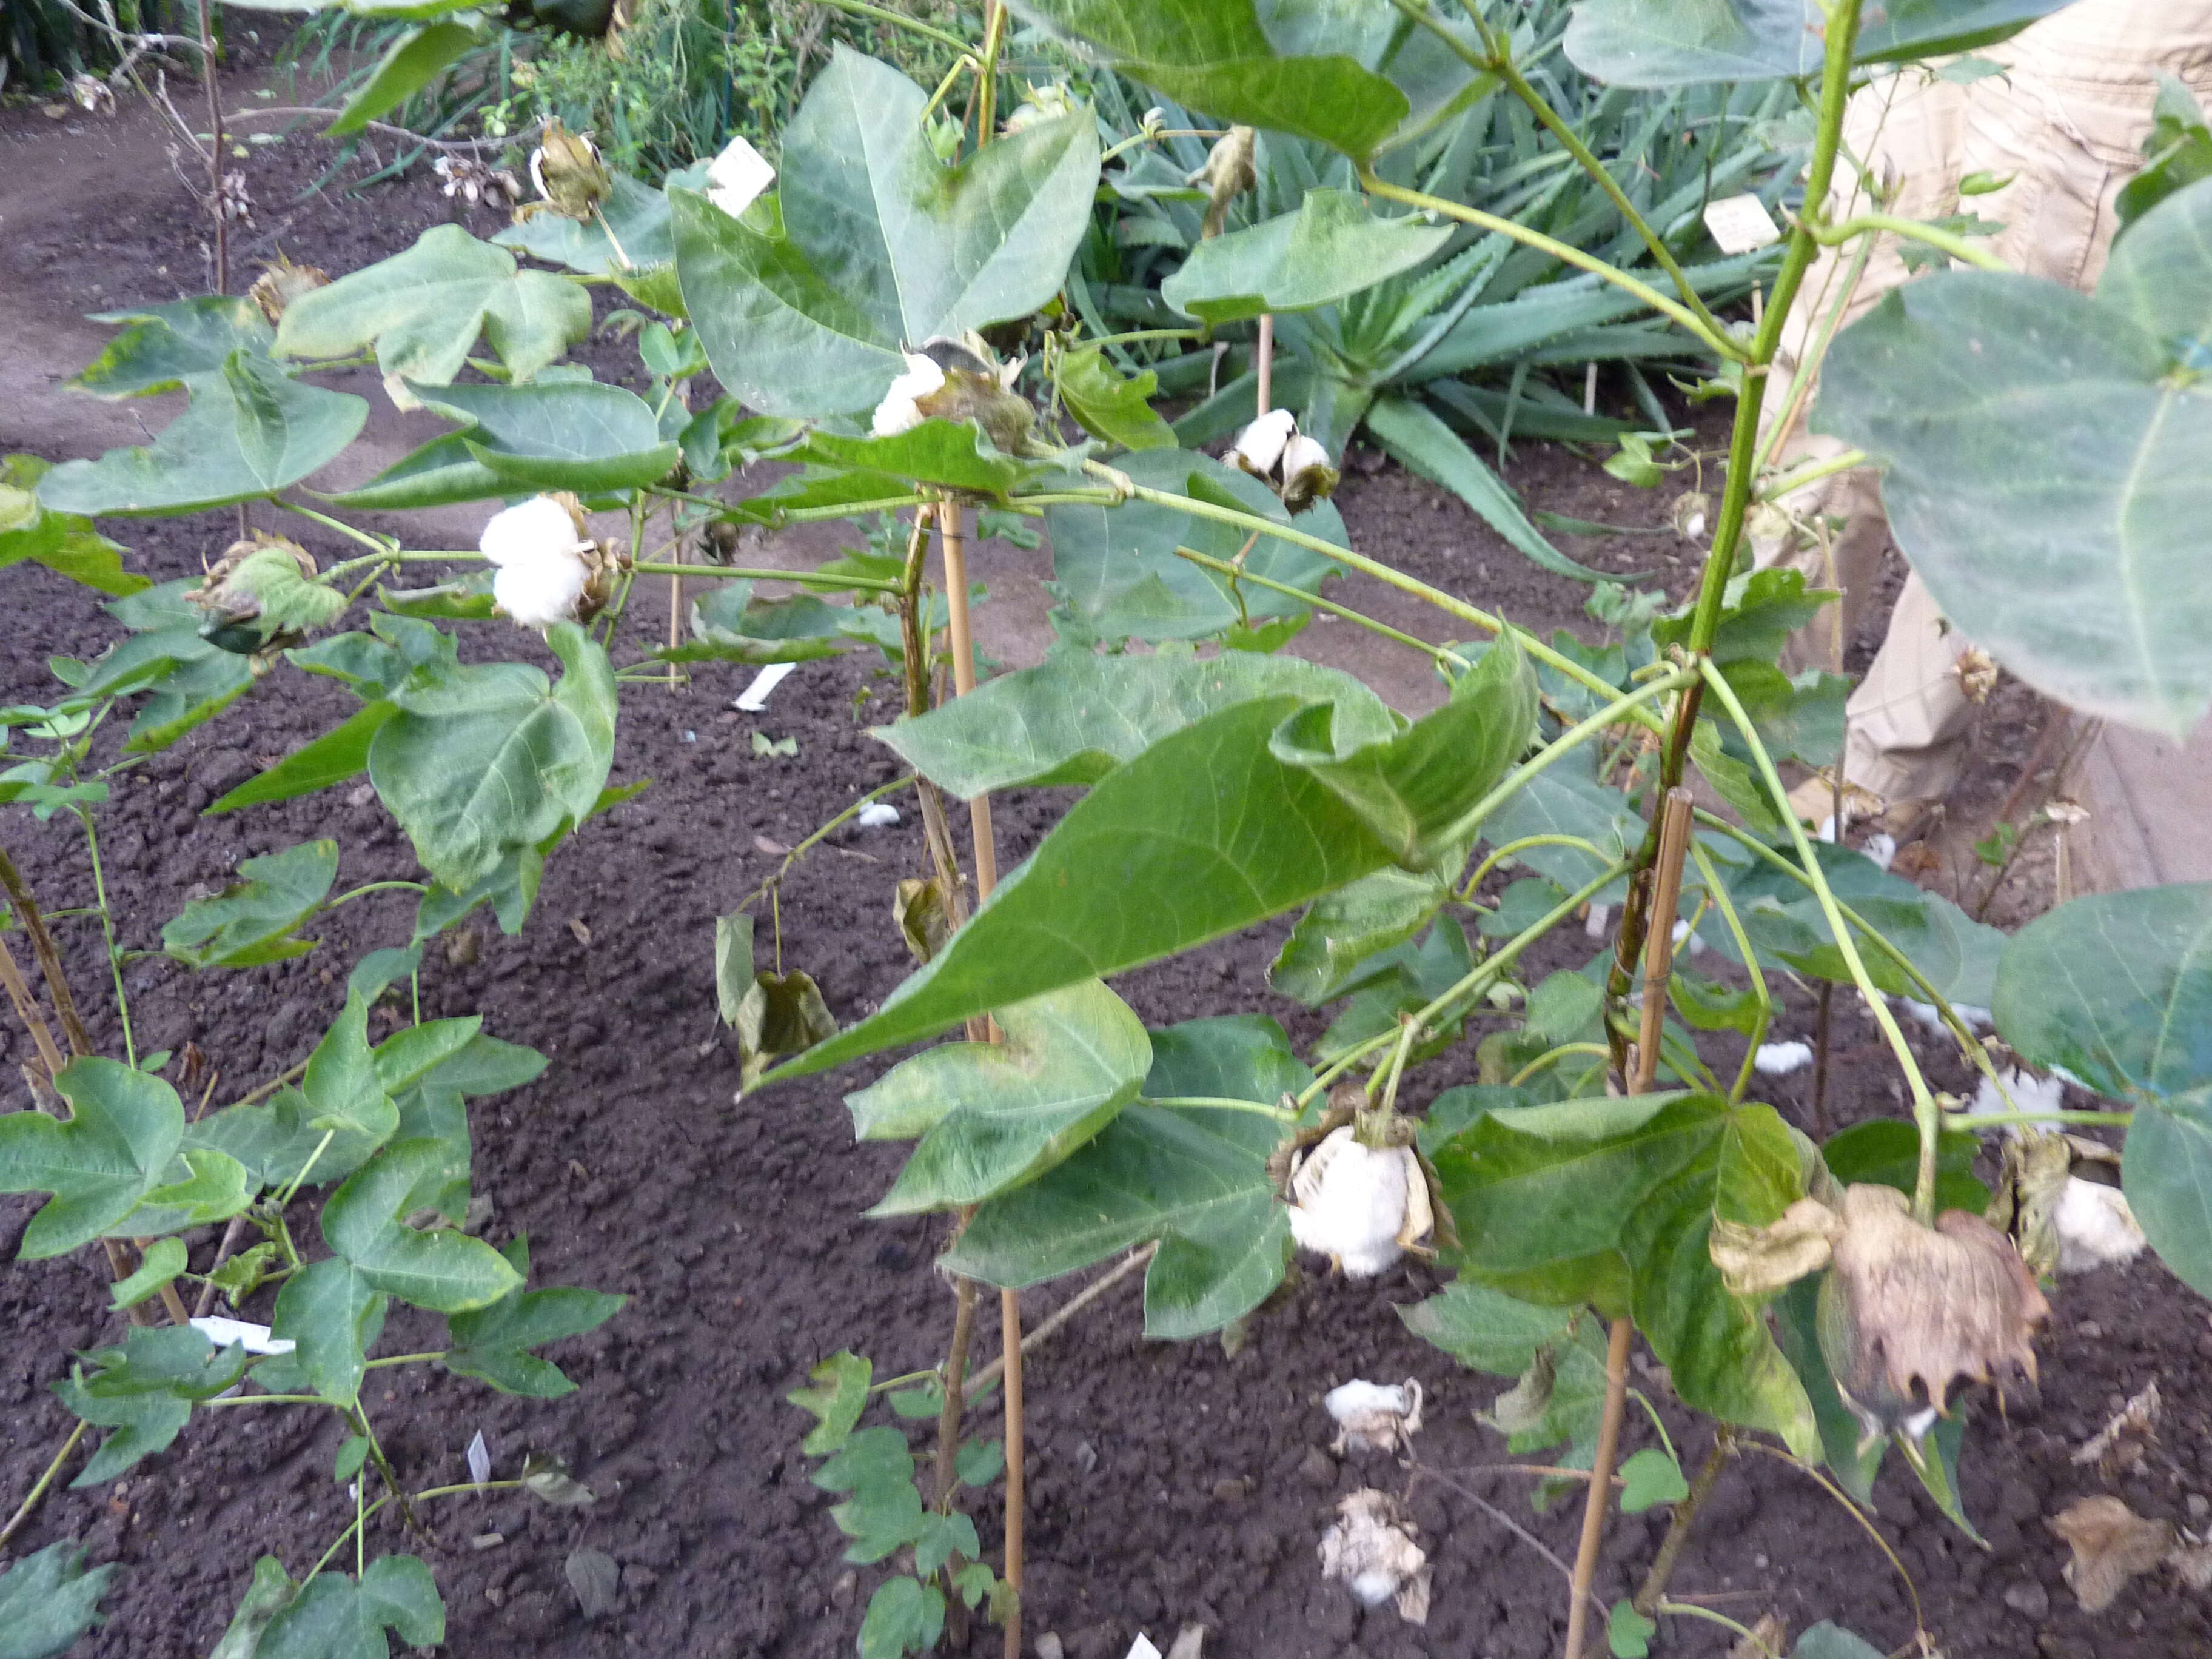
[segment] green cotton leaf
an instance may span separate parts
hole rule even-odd
[[[396,705],[383,698],[366,704],[337,727],[304,745],[213,802],[205,811],[210,816],[296,798],[345,782],[367,769],[370,744],[378,730],[397,712]]]
[[[1004,1443],[997,1439],[966,1440],[956,1453],[955,1469],[960,1483],[972,1487],[985,1488],[994,1483],[1006,1470]],[[971,1555],[981,1552],[969,1550]]]
[[[1707,1252],[1715,1217],[1763,1226],[1803,1193],[1798,1143],[1770,1107],[1735,1106],[1706,1095],[1656,1095],[1492,1109],[1433,1152],[1443,1200],[1456,1220],[1466,1269],[1512,1296],[1559,1306],[1593,1301],[1608,1317],[1631,1313],[1686,1403],[1729,1421],[1777,1432],[1803,1455],[1817,1437],[1804,1388],[1779,1353],[1758,1309],[1729,1293]]]
[[[1792,1659],[1882,1659],[1882,1650],[1853,1633],[1826,1620],[1804,1631],[1792,1653]]]
[[[72,1540],[64,1540],[19,1559],[0,1573],[0,1659],[57,1659],[99,1621],[99,1604],[119,1568],[112,1564],[88,1571],[83,1565],[86,1552]]]
[[[1492,813],[1480,830],[1483,839],[1497,848],[1537,835],[1570,835],[1589,842],[1606,855],[1602,863],[1582,848],[1555,845],[1527,848],[1513,855],[1517,861],[1561,889],[1561,898],[1597,878],[1608,864],[1638,846],[1645,832],[1644,823],[1624,794],[1597,781],[1594,757],[1586,753],[1569,756],[1529,779]],[[1614,903],[1622,890],[1618,884],[1597,894],[1595,902]]]
[[[1917,1178],[1918,1135],[1913,1125],[1896,1119],[1871,1119],[1838,1133],[1821,1146],[1820,1155],[1831,1176],[1842,1186],[1881,1183],[1911,1195]],[[1956,1209],[1982,1214],[1990,1200],[1989,1191],[1972,1172],[1981,1143],[1977,1134],[1963,1130],[1939,1134],[1936,1200],[1938,1210]]]
[[[2212,884],[2148,888],[2075,899],[2022,927],[2004,948],[1992,1005],[1999,1033],[2029,1064],[2055,1069],[2135,1110],[2124,1149],[2121,1182],[2130,1207],[2162,1261],[2194,1289],[2212,1288]]]
[[[2212,661],[2201,645],[2212,623],[2212,599],[2197,579],[2200,528],[2212,507],[2212,478],[2198,462],[2212,437],[2212,403],[2201,376],[2212,294],[2212,179],[2171,196],[2118,242],[2093,298],[2039,279],[1978,271],[1948,273],[1905,285],[1838,337],[1824,371],[1818,423],[1886,463],[1882,495],[1895,536],[1946,615],[1972,618],[1974,641],[2022,680],[2069,707],[2179,738],[2212,704]]]
[[[1110,444],[1131,451],[1173,446],[1176,442],[1172,430],[1149,402],[1158,391],[1158,374],[1149,368],[1133,377],[1126,377],[1109,362],[1103,348],[1092,346],[1064,354],[1058,361],[1056,387],[1067,411],[1086,432]]]
[[[162,928],[162,946],[173,957],[195,969],[250,967],[302,955],[314,949],[314,942],[293,937],[319,910],[336,878],[339,854],[335,841],[321,840],[240,861],[237,870],[242,878],[213,897],[194,901]]]
[[[1656,1621],[1638,1612],[1631,1600],[1625,1598],[1614,1602],[1608,1615],[1607,1632],[1608,1651],[1617,1659],[1645,1659],[1650,1650],[1650,1643],[1658,1628]]]
[[[1772,665],[1792,634],[1812,623],[1828,603],[1840,597],[1835,590],[1808,588],[1804,573],[1795,568],[1767,568],[1732,577],[1724,589],[1722,614],[1711,651],[1715,661],[1724,664],[1753,661]],[[1653,619],[1651,629],[1652,643],[1662,653],[1675,646],[1688,647],[1694,605]]]
[[[521,1285],[523,1276],[489,1243],[449,1230],[416,1231],[402,1223],[420,1182],[441,1170],[446,1148],[433,1139],[393,1141],[337,1189],[325,1206],[320,1224],[325,1241],[369,1286],[430,1310],[453,1314],[488,1307]]]
[[[0,1193],[51,1193],[50,1201],[32,1218],[17,1252],[26,1261],[58,1255],[113,1230],[162,1180],[182,1142],[185,1117],[174,1091],[167,1083],[116,1060],[85,1056],[70,1062],[53,1079],[72,1111],[69,1118],[58,1121],[33,1109],[0,1115]]]
[[[373,1061],[379,1084],[387,1092],[395,1096],[434,1077],[450,1061],[465,1054],[477,1040],[482,1026],[482,1015],[434,1020],[402,1029],[374,1048]],[[542,1070],[543,1056],[536,1057]]]
[[[1422,1302],[1400,1306],[1396,1310],[1408,1329],[1468,1367],[1501,1376],[1517,1376],[1532,1368],[1539,1352],[1564,1342],[1571,1333],[1575,1315],[1565,1308],[1542,1307],[1518,1300],[1473,1279],[1462,1278]]]
[[[747,912],[738,911],[716,919],[714,942],[714,965],[718,1010],[724,1023],[734,1027],[738,1024],[744,1000],[754,988],[755,974],[753,944],[754,918]]]
[[[486,1382],[502,1392],[544,1399],[559,1398],[574,1391],[576,1386],[551,1362],[530,1351],[546,1344],[592,1331],[621,1310],[628,1297],[575,1287],[557,1287],[532,1291],[517,1289],[479,1311],[448,1316],[449,1345],[441,1362],[447,1370]],[[529,1259],[526,1236],[520,1236],[503,1253],[510,1266],[526,1276]]]
[[[410,248],[297,297],[285,309],[276,331],[275,351],[281,356],[316,359],[344,357],[374,343],[378,364],[390,386],[404,380],[443,387],[459,373],[481,332],[516,381],[526,381],[589,335],[592,311],[588,292],[562,276],[518,268],[511,254],[476,240],[457,225],[439,225],[425,232]]]
[[[802,1450],[809,1456],[825,1456],[836,1452],[846,1443],[866,1405],[872,1369],[871,1361],[845,1350],[813,1365],[809,1373],[813,1386],[787,1394],[786,1400],[811,1413],[818,1420],[802,1442]]]
[[[892,1391],[885,1397],[896,1416],[907,1420],[935,1420],[942,1411],[945,1395],[941,1379],[932,1378],[929,1382],[915,1388]]]
[[[1721,726],[1711,715],[1698,720],[1693,726],[1689,757],[1693,769],[1721,800],[1732,809],[1746,827],[1764,841],[1778,842],[1786,839],[1787,829],[1781,813],[1789,810],[1786,801],[1778,811],[1761,774],[1749,760],[1729,752],[1723,743]]]
[[[113,1285],[110,1311],[121,1311],[151,1298],[184,1272],[189,1261],[187,1250],[181,1240],[165,1237],[147,1248],[138,1268]]]
[[[1377,398],[1365,413],[1365,428],[1370,437],[1402,465],[1451,491],[1519,552],[1540,568],[1580,581],[1617,580],[1613,574],[1582,565],[1559,551],[1532,524],[1510,489],[1429,406],[1410,398],[1392,395]]]
[[[1674,1504],[1687,1497],[1690,1488],[1674,1456],[1660,1448],[1644,1448],[1632,1454],[1619,1466],[1624,1486],[1619,1501],[1622,1513],[1638,1514],[1663,1504]]]
[[[1285,722],[1269,741],[1275,758],[1308,769],[1351,806],[1405,869],[1427,870],[1463,848],[1477,824],[1473,811],[1534,736],[1537,709],[1536,678],[1516,641],[1509,634],[1454,683],[1447,703],[1382,744],[1339,738],[1334,730],[1334,705],[1310,705]]]
[[[1279,1284],[1291,1247],[1287,1221],[1267,1173],[1267,1159],[1285,1136],[1285,1126],[1264,1115],[1231,1109],[1156,1108],[1140,1103],[1128,1106],[1097,1137],[1037,1181],[983,1205],[942,1261],[949,1270],[1012,1289],[1058,1276],[1155,1239],[1160,1247],[1146,1274],[1146,1333],[1154,1340],[1188,1340],[1220,1328],[1257,1306]],[[1188,1022],[1152,1033],[1153,1064],[1142,1089],[1149,1098],[1211,1097],[1251,1100],[1267,1106],[1312,1080],[1272,1021],[1247,1017]]]
[[[750,580],[720,583],[691,605],[691,641],[652,653],[656,659],[679,662],[722,660],[756,665],[810,660],[837,654],[854,635],[856,610],[831,605],[811,594],[798,594],[777,600],[754,600]]]
[[[350,1175],[400,1129],[400,1113],[382,1082],[366,1036],[368,1002],[360,993],[349,989],[346,1006],[312,1053],[299,1086],[282,1089],[267,1103],[233,1105],[198,1121],[186,1132],[187,1146],[218,1151],[239,1161],[255,1186],[282,1186],[300,1179],[325,1185]]]
[[[418,906],[414,939],[418,945],[465,919],[481,905],[489,904],[501,932],[510,936],[519,933],[531,912],[542,877],[544,854],[538,846],[526,846],[508,851],[485,877],[458,891],[434,883]],[[558,844],[560,834],[549,837],[545,845]]]
[[[1268,589],[1244,588],[1242,609],[1228,580],[1175,556],[1178,544],[1224,562],[1242,561],[1251,573],[1313,593],[1337,567],[1325,556],[1264,536],[1247,550],[1248,532],[1152,501],[1133,501],[1118,507],[1066,503],[1047,508],[1046,523],[1053,549],[1054,581],[1048,590],[1091,634],[1101,639],[1183,640],[1218,635],[1247,620],[1310,614],[1303,602]],[[1136,483],[1237,509],[1286,526],[1291,519],[1275,493],[1255,477],[1188,449],[1160,448],[1124,455],[1116,465]],[[1299,530],[1340,546],[1349,546],[1340,517],[1331,504],[1322,501],[1298,516]]]
[[[1736,692],[1770,756],[1778,760],[1794,760],[1815,768],[1832,765],[1842,757],[1850,679],[1814,667],[1790,678],[1771,664],[1747,659],[1723,665],[1722,672]],[[1744,753],[1740,735],[1731,725],[1722,731],[1723,746],[1732,754]]]
[[[356,1402],[365,1371],[367,1351],[380,1334],[390,1297],[369,1285],[364,1274],[340,1256],[307,1264],[286,1279],[278,1294],[270,1322],[273,1338],[297,1345],[291,1358],[313,1389],[332,1404],[349,1407]]]
[[[765,415],[811,416],[872,409],[904,366],[900,348],[1025,316],[1053,297],[1090,223],[1099,167],[1096,118],[1083,108],[999,139],[954,167],[938,161],[921,119],[928,94],[896,70],[839,46],[783,133],[780,191],[736,220],[689,191],[672,191],[681,297],[720,384],[749,407]]]
[[[206,295],[94,314],[89,320],[125,325],[92,363],[65,384],[97,397],[112,400],[176,390],[195,376],[219,373],[234,350],[265,357],[275,336],[256,302],[245,296]]]
[[[1268,748],[1273,731],[1304,705],[1297,696],[1275,696],[1238,703],[1170,734],[1103,779],[1072,808],[1026,862],[1009,875],[938,956],[907,980],[876,1014],[777,1070],[776,1077],[802,1076],[895,1044],[923,1038],[969,1017],[1088,978],[1101,978],[1210,940],[1316,897],[1380,866],[1392,856],[1345,802],[1307,769],[1279,761]]]
[[[1364,195],[1322,186],[1307,191],[1297,210],[1200,243],[1161,287],[1161,298],[1176,309],[1209,324],[1310,310],[1337,302],[1385,280],[1413,270],[1443,249],[1455,234],[1450,224],[1429,225],[1417,217],[1376,217]]]
[[[681,459],[678,446],[663,440],[651,406],[632,391],[593,381],[561,380],[510,385],[409,383],[421,403],[442,416],[467,423],[463,430],[427,445],[352,494],[356,498],[373,491],[384,505],[398,506],[394,487],[403,479],[414,483],[409,503],[424,505],[538,490],[566,489],[586,495],[639,487],[660,481]],[[422,458],[457,440],[464,455],[440,449],[441,467],[425,470]],[[489,488],[480,487],[476,472],[460,465],[464,459],[483,474]]]
[[[457,892],[465,892],[513,852],[556,838],[589,815],[611,768],[617,692],[606,652],[574,623],[549,629],[546,641],[568,671],[556,686],[536,666],[511,662],[425,669],[392,695],[399,712],[374,734],[368,754],[371,782],[412,842],[418,859],[437,881]]]
[[[72,460],[58,466],[40,482],[38,494],[49,511],[88,516],[166,516],[269,496],[307,477],[338,456],[361,431],[369,410],[366,399],[292,380],[267,359],[240,349],[233,352],[216,370],[188,378],[191,404],[149,447],[112,449],[98,460]]]
[[[1093,784],[1175,732],[1231,705],[1280,692],[1334,702],[1337,728],[1346,739],[1371,742],[1387,738],[1395,731],[1395,716],[1364,685],[1346,673],[1297,659],[1230,653],[1210,659],[1166,653],[1110,656],[1079,655],[1000,676],[927,714],[870,731],[909,765],[963,799],[1006,787]]]
[[[46,509],[35,493],[39,482],[52,470],[52,464],[33,455],[15,454],[0,457],[0,570],[27,560],[100,592],[120,598],[150,588],[150,580],[124,569],[121,560],[126,550],[94,531],[88,518]]]
[[[909,1653],[927,1653],[935,1647],[942,1632],[946,1606],[942,1590],[909,1577],[895,1576],[883,1582],[872,1595],[857,1639],[860,1659],[902,1659]]]
[[[208,1659],[255,1659],[260,1638],[270,1622],[291,1600],[297,1588],[278,1558],[264,1554],[255,1561],[252,1581],[224,1634]]]
[[[898,489],[927,483],[967,491],[1003,502],[1014,488],[1045,470],[1039,463],[1020,460],[997,449],[979,426],[932,417],[908,431],[888,436],[857,436],[816,431],[794,453],[795,459],[896,480]]]
[[[228,1219],[247,1209],[259,1189],[239,1160],[215,1149],[187,1146],[171,1167],[167,1182],[148,1191],[142,1203],[115,1231],[137,1237],[173,1232]]]
[[[541,213],[501,229],[490,239],[495,245],[511,248],[587,275],[624,275],[632,272],[657,272],[672,264],[676,256],[670,201],[663,191],[610,167],[610,190],[592,220],[580,222],[556,213]]]
[[[1840,1486],[1856,1503],[1871,1507],[1874,1485],[1887,1443],[1878,1437],[1869,1443],[1858,1417],[1845,1403],[1821,1349],[1819,1331],[1820,1275],[1807,1275],[1787,1286],[1771,1301],[1772,1323],[1778,1347],[1802,1383],[1814,1413],[1822,1456]]]
[[[1015,13],[1048,27],[1194,112],[1313,140],[1360,160],[1429,135],[1496,85],[1495,77],[1477,74],[1428,31],[1406,26],[1395,13],[1303,0],[1261,6],[1253,0],[1015,0]],[[1440,13],[1442,26],[1471,51],[1481,44],[1463,21]]]
[[[2159,89],[2154,106],[2152,131],[2142,143],[2146,161],[2115,197],[2114,210],[2119,222],[2115,236],[2124,235],[2131,224],[2171,195],[2212,175],[2212,128],[2208,128],[2202,107],[2191,87],[2170,73],[2161,72],[2157,76]]]
[[[384,1556],[370,1563],[357,1583],[337,1570],[325,1570],[307,1583],[267,1625],[252,1659],[389,1659],[388,1630],[407,1648],[428,1649],[445,1643],[447,1614],[429,1567],[413,1556]]]
[[[366,81],[349,99],[324,136],[336,137],[357,133],[427,87],[486,38],[485,30],[471,17],[469,22],[441,21],[405,31],[392,41]]]
[[[1316,901],[1300,920],[1267,972],[1270,988],[1316,1008],[1358,988],[1368,979],[1373,958],[1408,942],[1432,920],[1451,894],[1445,881],[1431,872],[1409,872],[1392,866],[1375,872]]]
[[[186,1326],[133,1328],[121,1345],[82,1355],[69,1377],[52,1385],[55,1393],[72,1413],[88,1424],[112,1430],[70,1486],[79,1489],[103,1484],[172,1443],[188,1419],[194,1404],[228,1390],[240,1382],[252,1358],[240,1344],[219,1350],[199,1331]]]
[[[1085,981],[1000,1010],[996,1017],[1004,1041],[943,1045],[904,1061],[876,1084],[846,1097],[859,1139],[920,1139],[907,1164],[871,1215],[905,1214],[973,1205],[1035,1179],[1090,1139],[1135,1097],[1152,1060],[1143,1024],[1113,992],[1097,981]]]
[[[1715,82],[1736,82],[1819,76],[1822,66],[1826,14],[1817,0],[1583,0],[1575,9],[1565,36],[1565,53],[1575,66],[1595,80],[1628,88],[1664,88]],[[1858,64],[1946,57],[2001,40],[2064,3],[2064,0],[1893,0],[1866,13],[1861,23],[1855,58]]]

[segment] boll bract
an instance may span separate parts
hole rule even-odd
[[[586,536],[580,509],[573,495],[538,495],[495,514],[485,526],[479,548],[496,569],[492,589],[498,607],[520,625],[544,629],[560,623],[589,619],[606,600],[609,573],[602,549]]]
[[[611,189],[611,179],[589,134],[570,133],[557,119],[546,124],[540,143],[529,158],[529,173],[542,202],[527,204],[520,212],[523,215],[549,210],[578,221],[590,221]]]
[[[1328,1256],[1350,1278],[1367,1278],[1382,1273],[1433,1229],[1434,1217],[1425,1176],[1410,1146],[1370,1147],[1358,1141],[1352,1126],[1334,1128],[1307,1152],[1291,1175],[1289,1218],[1293,1236],[1301,1247]]]
[[[716,155],[708,169],[708,199],[728,216],[738,218],[775,181],[776,169],[742,136],[737,136]]]

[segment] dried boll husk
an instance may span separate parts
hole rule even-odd
[[[1222,234],[1229,208],[1237,196],[1255,188],[1255,128],[1234,125],[1210,149],[1206,162],[1187,176],[1187,183],[1204,185],[1209,191],[1209,203],[1202,221],[1201,240],[1209,240]]]
[[[1901,1429],[1917,1441],[1947,1408],[1948,1391],[1959,1381],[2004,1382],[2017,1373],[2033,1382],[2038,1374],[2032,1339],[2051,1310],[2029,1269],[2008,1239],[1980,1218],[1956,1209],[1942,1213],[1931,1229],[1913,1220],[1905,1195],[1887,1187],[1862,1184],[1844,1188],[1840,1205],[1841,1227],[1820,1297],[1820,1344],[1843,1396],[1872,1438]]]
[[[301,642],[308,629],[329,622],[343,609],[343,597],[313,582],[317,564],[303,546],[258,530],[250,538],[233,543],[185,600],[206,613],[200,636],[220,648],[240,654],[260,655]]]
[[[908,368],[877,412],[874,430],[881,436],[886,430],[886,410],[894,413],[890,430],[907,430],[905,408],[894,409],[894,400],[903,395],[915,414],[909,424],[918,425],[921,418],[940,418],[957,423],[975,422],[1001,453],[1020,454],[1029,449],[1037,418],[1033,405],[1010,389],[1024,364],[1021,358],[1000,363],[981,337],[972,335],[960,341],[935,337],[906,356]],[[927,384],[933,370],[937,384]]]
[[[2133,1512],[2120,1498],[2100,1495],[2080,1498],[2045,1522],[2050,1529],[2069,1545],[2072,1554],[2063,1571],[2084,1612],[2096,1613],[2109,1607],[2130,1579],[2160,1565],[2176,1547],[2175,1533],[2171,1522],[2151,1521]]]
[[[592,219],[611,189],[611,179],[588,134],[570,133],[557,119],[548,123],[529,161],[530,177],[543,200],[526,204],[515,211],[519,221],[548,210],[580,222]]]
[[[1402,1620],[1425,1625],[1429,1607],[1431,1577],[1426,1554],[1417,1543],[1418,1532],[1402,1503],[1384,1492],[1367,1487],[1347,1495],[1337,1504],[1338,1519],[1323,1535],[1317,1550],[1323,1578],[1344,1583],[1358,1600],[1371,1608],[1393,1601]]]
[[[329,284],[329,276],[319,268],[297,263],[280,252],[274,261],[264,265],[262,275],[252,284],[247,293],[271,324],[277,323],[290,303],[304,294]]]

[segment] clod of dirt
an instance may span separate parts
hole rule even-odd
[[[2063,1571],[2083,1610],[2094,1613],[2109,1607],[2130,1579],[2152,1569],[2166,1559],[2177,1541],[2172,1523],[2139,1516],[2118,1498],[2100,1495],[2080,1498],[2046,1521],[2051,1530],[2070,1546],[2072,1555]]]
[[[1407,1443],[1422,1423],[1423,1389],[1417,1380],[1409,1378],[1401,1384],[1382,1385],[1358,1378],[1339,1386],[1325,1395],[1324,1404],[1340,1429],[1331,1449],[1338,1455],[1371,1450],[1391,1451]]]
[[[2127,1401],[2098,1433],[2073,1454],[2070,1462],[2076,1466],[2096,1465],[2108,1480],[2142,1465],[2147,1448],[2156,1438],[2155,1426],[2162,1410],[2162,1400],[2155,1380]]]
[[[1318,1553],[1323,1578],[1343,1582],[1363,1604],[1375,1607],[1393,1601],[1401,1618],[1414,1624],[1426,1624],[1431,1577],[1425,1553],[1415,1541],[1417,1533],[1402,1503],[1373,1488],[1363,1488],[1346,1496],[1336,1506],[1339,1518],[1322,1538]]]

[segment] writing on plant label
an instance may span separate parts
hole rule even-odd
[[[1754,194],[1744,193],[1708,204],[1702,216],[1710,234],[1723,253],[1732,256],[1750,252],[1779,240],[1781,233],[1763,202]]]

